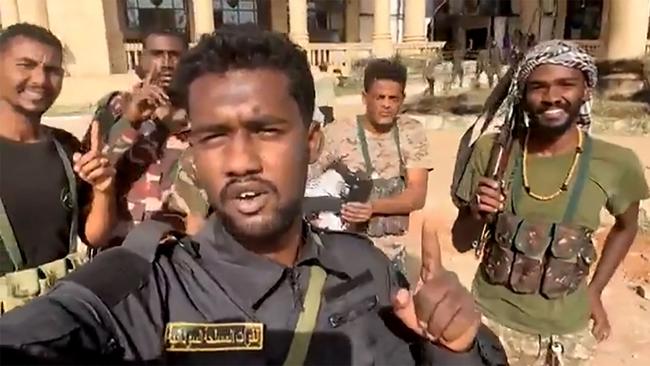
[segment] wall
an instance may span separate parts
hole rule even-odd
[[[102,97],[110,92],[118,90],[130,90],[133,85],[138,82],[137,76],[132,72],[127,74],[117,74],[106,76],[98,76],[94,77],[90,76],[82,77],[77,76],[67,77],[64,79],[62,92],[54,105],[71,106],[85,106],[96,103]]]
[[[89,0],[80,1],[58,0],[47,0],[48,17],[51,31],[59,37],[65,45],[67,53],[67,71],[73,76],[93,76],[108,75],[114,72],[122,72],[126,70],[126,65],[121,33],[117,24],[117,12],[114,0]],[[104,1],[109,5],[105,8]]]

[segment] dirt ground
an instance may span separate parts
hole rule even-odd
[[[597,366],[621,365],[634,366],[644,366],[650,364],[650,301],[642,298],[633,291],[631,286],[641,283],[650,284],[650,236],[639,236],[636,241],[629,255],[604,292],[604,301],[613,329],[611,338],[599,345],[598,352],[592,365]],[[455,209],[449,198],[449,188],[460,131],[433,131],[428,136],[436,164],[435,169],[430,175],[427,202],[423,210],[412,215],[409,233],[411,272],[416,276],[419,268],[420,246],[419,232],[423,219],[435,222],[439,230],[443,260],[446,267],[457,272],[463,283],[469,285],[476,269],[478,263],[471,252],[460,254],[452,246],[450,238],[450,228],[455,215]],[[646,170],[646,178],[650,180],[650,137],[626,137],[600,136],[611,141],[634,149],[640,157]],[[45,122],[68,130],[80,137],[85,130],[89,116],[49,119]],[[339,116],[350,115],[360,112],[360,97],[356,96],[338,97],[335,114]],[[422,90],[420,84],[407,89],[412,95]],[[603,228],[600,237],[605,236],[607,228]]]

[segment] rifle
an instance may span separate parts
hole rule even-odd
[[[353,173],[343,163],[337,162],[330,167],[339,174],[343,178],[346,187],[345,192],[342,192],[341,198],[329,196],[305,197],[303,201],[303,214],[308,215],[315,214],[321,212],[339,212],[343,203],[348,202],[368,202],[373,186],[372,180],[363,172],[357,174]]]
[[[500,128],[492,146],[488,163],[484,176],[495,181],[499,182],[501,187],[504,187],[503,175],[506,169],[511,148],[514,141],[514,133],[522,116],[522,109],[516,104],[512,109]],[[519,60],[516,61],[498,83],[486,100],[482,115],[485,119],[485,122],[481,128],[481,135],[485,132],[507,96]],[[486,217],[485,223],[482,228],[479,238],[472,243],[477,259],[481,256],[483,249],[489,238],[489,227],[496,221],[496,214],[491,214]]]
[[[373,186],[373,182],[368,174],[364,172],[352,173],[342,162],[337,162],[333,164],[332,168],[341,175],[346,185],[347,189],[343,196],[345,202],[367,202],[370,198]]]
[[[494,141],[492,146],[488,163],[484,177],[498,182],[501,188],[505,187],[504,176],[513,142],[515,141],[514,132],[517,122],[521,113],[518,107],[515,106],[508,117],[500,128],[499,132]],[[489,238],[489,228],[496,220],[496,214],[488,214],[483,225],[481,233],[478,239],[473,242],[472,246],[475,250],[476,257],[479,258]]]

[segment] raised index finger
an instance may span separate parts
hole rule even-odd
[[[155,65],[152,65],[151,69],[149,71],[146,76],[144,80],[144,85],[151,85],[154,79],[155,79],[156,69]]]

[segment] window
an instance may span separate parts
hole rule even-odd
[[[141,34],[152,28],[162,28],[173,29],[182,34],[188,35],[187,9],[185,0],[127,0],[126,4],[127,20],[127,25],[129,29],[136,30]]]
[[[225,24],[244,24],[249,23],[258,24],[257,0],[213,0],[215,28]]]
[[[345,3],[341,0],[309,0],[307,4],[308,18],[308,31],[311,42],[339,42],[344,38],[345,30]]]

